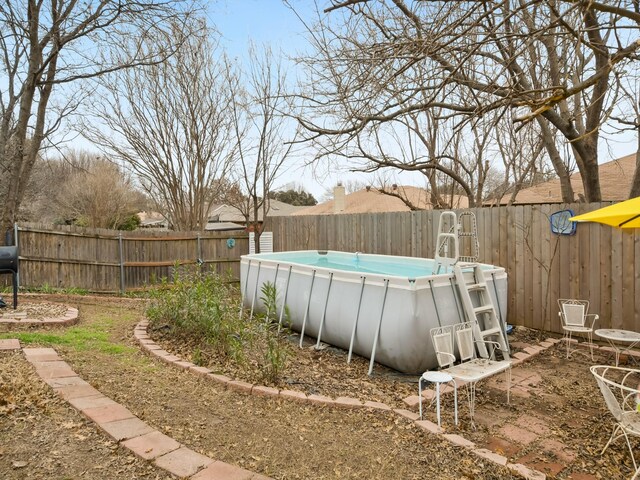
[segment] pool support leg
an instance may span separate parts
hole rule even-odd
[[[288,274],[283,299],[278,325],[278,332],[280,332],[281,327],[286,305],[287,297],[289,286],[291,274],[292,266],[290,265],[288,270]]]
[[[454,283],[453,277],[449,277],[449,281],[453,294],[457,312],[461,324],[467,321],[466,316],[460,304],[461,301],[459,297],[459,293]]]
[[[331,272],[329,278],[329,282],[327,294],[325,301],[324,307],[318,334],[317,339],[316,345],[316,349],[320,348],[321,338],[322,332],[325,321],[328,302],[331,289],[332,282],[333,276],[333,272]]]
[[[274,291],[276,296],[275,295],[274,301],[276,310],[275,314],[277,314],[277,295],[276,284],[278,273],[279,267],[279,263],[277,263],[273,282]],[[269,318],[270,312],[268,309],[266,313],[267,314],[267,318]]]
[[[250,315],[249,320],[251,320],[253,316],[256,298],[257,298],[257,294],[258,288],[259,278],[261,267],[261,262],[258,262],[258,269],[256,277],[256,281],[254,291],[251,307]]]
[[[357,309],[357,313],[354,321],[352,331],[348,356],[347,363],[350,363],[352,356],[353,346],[359,318],[363,293],[366,277],[362,276],[361,279],[361,286],[359,300]]]
[[[389,283],[389,279],[384,279],[385,287],[380,317],[375,334],[373,346],[370,361],[368,375],[372,375],[375,358],[375,355],[377,347],[381,325],[383,317],[387,294]]]
[[[310,283],[309,295],[302,326],[300,334],[300,338],[299,347],[302,348],[307,319],[309,315],[309,311],[312,294],[313,287],[315,278],[316,270],[314,269],[312,273],[311,284]]]
[[[248,263],[247,267],[247,271],[245,279],[245,287],[243,292],[241,292],[241,300],[240,305],[239,318],[242,318],[243,309],[244,303],[243,303],[245,298],[246,298],[247,293],[248,281],[251,265],[251,260],[249,260]]]
[[[429,283],[429,287],[432,298],[433,303],[435,312],[439,327],[442,327],[442,325],[437,305],[436,300],[435,294],[434,293],[433,282],[430,278],[428,282]]]

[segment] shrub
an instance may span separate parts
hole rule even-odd
[[[239,314],[240,308],[237,296],[227,282],[217,275],[204,273],[199,269],[190,273],[181,273],[176,269],[171,286],[165,278],[159,287],[151,293],[152,301],[147,311],[148,318],[155,323],[164,323],[178,336],[203,341],[218,353],[240,359],[242,352],[242,336],[246,333]]]
[[[265,282],[261,291],[261,299],[266,309],[249,317],[241,310],[239,294],[230,284],[227,279],[211,273],[204,273],[199,269],[189,271],[175,268],[172,283],[164,279],[158,287],[151,292],[152,301],[147,310],[147,316],[153,323],[155,328],[168,328],[170,333],[191,346],[194,364],[202,365],[206,363],[207,352],[233,359],[237,363],[250,370],[249,375],[259,375],[261,380],[276,382],[284,369],[289,353],[285,332],[279,327],[276,304],[277,294],[275,284]],[[288,308],[282,321],[288,323]]]

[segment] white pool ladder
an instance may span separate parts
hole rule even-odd
[[[474,323],[475,327],[474,335],[478,341],[477,347],[481,357],[486,358],[492,357],[494,352],[489,352],[484,341],[493,341],[498,343],[504,359],[509,359],[509,349],[501,323],[497,316],[494,302],[489,292],[481,265],[477,263],[457,262],[454,266],[454,271],[456,282],[467,320]],[[473,303],[471,295],[475,291],[477,302]],[[466,281],[469,276],[465,277],[465,272],[470,273],[471,281]]]
[[[454,276],[466,319],[471,322],[477,320],[474,335],[478,341],[478,351],[482,357],[487,358],[491,355],[482,341],[490,340],[498,343],[505,359],[509,357],[508,346],[501,321],[497,315],[493,299],[489,293],[482,268],[477,262],[479,254],[479,244],[477,234],[477,222],[473,212],[463,212],[458,216],[453,211],[443,211],[439,219],[435,258],[435,274],[452,272]],[[468,247],[468,255],[460,255],[460,243],[461,239]],[[465,272],[471,273],[471,281],[467,282]],[[476,301],[472,301],[472,293]],[[466,320],[460,318],[461,323]]]
[[[477,262],[479,254],[479,244],[477,232],[477,224],[474,212],[462,212],[457,216],[455,212],[451,211],[443,211],[440,216],[438,226],[438,233],[436,242],[435,263],[435,274],[444,273],[453,271],[453,266],[458,262]],[[460,255],[460,242],[463,241],[463,247],[468,245],[468,255]]]
[[[443,211],[440,216],[438,226],[438,233],[436,242],[435,259],[435,274],[445,273],[450,272],[453,266],[457,262],[459,257],[458,224],[455,212],[451,211]]]

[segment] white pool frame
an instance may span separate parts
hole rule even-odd
[[[431,343],[430,328],[455,324],[466,320],[453,273],[412,278],[333,269],[283,260],[276,257],[290,252],[245,255],[241,257],[241,289],[244,307],[251,309],[251,313],[264,307],[260,299],[262,284],[269,282],[276,284],[278,316],[282,321],[284,315],[283,305],[287,305],[291,329],[317,339],[317,345],[323,342],[348,350],[350,360],[353,352],[370,360],[370,374],[375,361],[404,373],[419,374],[438,365]],[[507,275],[504,268],[486,265],[484,272],[488,287],[502,325],[507,321]],[[314,250],[294,253],[322,255],[346,254],[342,252]],[[432,259],[394,256],[390,258],[412,262],[433,262]],[[361,259],[383,260],[389,256],[358,253]]]

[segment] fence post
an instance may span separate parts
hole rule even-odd
[[[197,234],[197,252],[196,260],[197,264],[202,264],[202,252],[201,239],[201,235],[199,231]]]
[[[411,240],[410,238],[411,246],[411,257],[418,257],[417,238],[417,212],[411,210],[410,214],[410,218]]]
[[[119,232],[118,241],[119,239],[119,249],[120,271],[120,288],[121,294],[125,294],[125,287],[124,264],[124,258],[123,243],[123,239],[122,232]]]
[[[19,258],[19,244],[18,233],[19,229],[16,221],[14,224],[14,246],[16,246],[18,251],[18,260]],[[18,289],[20,284],[20,280],[19,267],[16,273],[16,289]],[[18,262],[19,264],[19,259]]]

